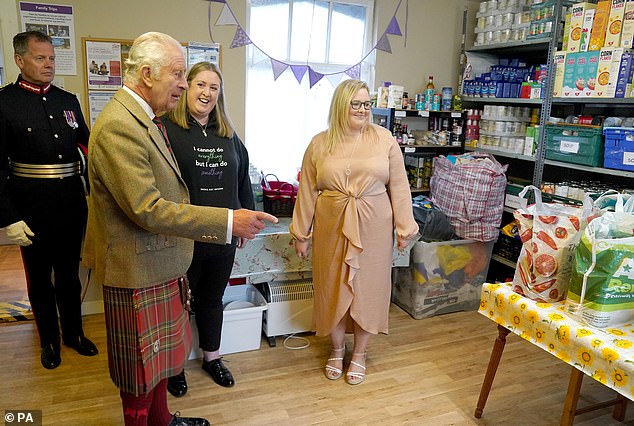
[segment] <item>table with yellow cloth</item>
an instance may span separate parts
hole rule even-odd
[[[485,283],[482,289],[479,313],[496,322],[500,333],[496,341],[476,412],[476,417],[480,417],[502,353],[506,334],[512,332],[556,357],[574,367],[572,372],[561,424],[571,424],[574,417],[577,398],[584,373],[619,393],[617,399],[601,406],[617,404],[622,413],[615,411],[614,415],[624,416],[626,401],[623,397],[634,400],[634,325],[628,324],[615,328],[598,329],[584,324],[570,317],[564,310],[565,301],[553,303],[539,303],[513,292],[511,284],[491,284]],[[586,408],[576,413],[590,411]],[[564,421],[565,416],[570,417]]]

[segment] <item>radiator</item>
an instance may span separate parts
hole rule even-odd
[[[308,279],[297,279],[299,280],[277,281],[262,284],[261,290],[268,304],[267,310],[264,311],[263,324],[263,330],[267,337],[272,338],[276,336],[285,335],[312,330],[313,296],[313,287],[312,280]]]

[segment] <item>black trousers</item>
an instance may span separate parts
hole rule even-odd
[[[220,345],[223,317],[223,295],[231,273],[235,256],[236,246],[235,240],[232,245],[219,245],[195,242],[193,261],[187,273],[192,294],[194,314],[199,336],[199,347],[204,351],[213,352],[219,349]]]
[[[18,208],[23,219],[34,233],[33,244],[21,249],[26,274],[28,295],[34,315],[42,347],[51,344],[58,348],[60,344],[60,336],[59,325],[64,340],[69,341],[83,335],[81,311],[81,285],[78,275],[82,240],[85,227],[87,209],[85,197],[80,179],[70,178],[51,182],[38,182],[32,179],[14,183],[14,201]]]

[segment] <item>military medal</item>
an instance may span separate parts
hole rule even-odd
[[[64,114],[67,122],[70,127],[76,130],[79,126],[75,117],[74,111],[66,111],[65,109]]]

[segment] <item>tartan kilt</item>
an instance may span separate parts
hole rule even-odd
[[[184,300],[183,295],[187,293],[187,282],[185,277],[147,288],[133,289],[105,286],[103,287],[107,342],[108,360],[111,379],[120,390],[137,396],[147,394],[162,380],[175,375],[181,372],[191,350],[192,340],[188,313],[184,308]]]

